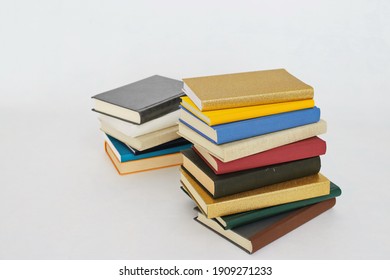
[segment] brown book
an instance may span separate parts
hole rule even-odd
[[[335,205],[337,199],[333,198],[315,204],[273,216],[268,218],[229,230],[225,230],[219,223],[212,219],[208,219],[205,215],[199,212],[195,220],[199,222],[223,237],[235,244],[249,253],[252,253],[271,243],[321,214],[330,209]]]
[[[269,70],[219,75],[190,78],[183,79],[184,84],[183,89],[187,95],[201,111],[205,111],[257,105],[308,99],[313,98],[314,92],[312,87],[304,83],[289,73],[284,69]]]
[[[142,159],[124,162],[120,162],[117,158],[114,152],[106,141],[104,145],[106,152],[119,174],[123,175],[146,171],[180,165],[182,162],[182,157],[181,153],[176,153]]]
[[[330,193],[330,182],[326,177],[319,173],[317,174],[272,185],[266,186],[232,195],[214,199],[192,175],[182,167],[181,170],[181,182],[183,187],[196,203],[202,212],[209,218],[213,218],[263,208],[306,199],[326,195]]]

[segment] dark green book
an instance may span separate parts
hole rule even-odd
[[[210,194],[214,198],[219,198],[255,189],[266,186],[316,174],[320,171],[321,163],[319,156],[293,161],[276,164],[225,174],[217,175],[204,161],[198,154],[191,149],[182,151],[183,157],[183,166]]]
[[[330,194],[328,195],[303,200],[284,204],[241,213],[220,217],[214,219],[225,229],[230,229],[258,221],[259,220],[292,210],[327,200],[333,198],[340,196],[342,192],[338,186],[332,182],[330,182]]]

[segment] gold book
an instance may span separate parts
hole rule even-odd
[[[205,215],[209,218],[214,218],[227,215],[268,207],[311,198],[330,194],[330,182],[326,177],[319,173],[318,174],[263,187],[248,191],[220,198],[216,199],[212,198],[202,186],[182,167],[181,170],[181,181],[184,188]]]
[[[190,78],[183,78],[183,89],[187,95],[201,111],[217,110],[222,109],[276,103],[308,99],[312,99],[314,95],[314,91],[312,87],[299,80],[284,69],[269,70],[219,75]]]

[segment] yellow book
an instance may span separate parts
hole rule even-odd
[[[187,110],[197,117],[210,126],[238,121],[260,117],[276,114],[305,109],[312,108],[314,107],[315,103],[313,99],[309,99],[303,100],[286,102],[252,106],[216,110],[203,112],[199,110],[189,97],[185,96],[181,98],[182,100],[181,105]]]
[[[311,198],[326,195],[330,193],[330,182],[326,177],[319,173],[318,174],[263,187],[248,191],[216,199],[212,198],[207,192],[188,172],[181,168],[181,181],[184,188],[196,203],[203,213],[209,218],[214,218],[227,215],[273,206],[282,204]]]
[[[284,69],[275,69],[273,70],[258,71],[239,73],[189,78],[183,79],[183,89],[195,104],[201,111],[205,111],[240,107],[284,102],[297,100],[312,99],[314,94],[313,88],[296,78]]]

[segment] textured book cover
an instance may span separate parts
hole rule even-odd
[[[185,139],[181,137],[177,139],[175,139],[170,141],[154,147],[141,151],[137,150],[132,147],[128,145],[126,145],[134,155],[141,155],[147,153],[158,151],[179,146],[183,146],[192,145],[192,143]]]
[[[181,181],[184,188],[207,217],[212,218],[244,212],[301,200],[326,195],[330,193],[330,182],[326,177],[319,173],[317,174],[276,184],[216,199],[210,196],[209,194],[191,174],[181,166]]]
[[[131,151],[127,145],[112,137],[106,134],[105,135],[106,141],[120,162],[124,162],[137,160],[154,157],[159,156],[176,153],[189,148],[193,145],[191,144],[186,144],[158,150],[140,154],[136,155]]]
[[[269,104],[224,109],[208,111],[200,111],[187,95],[186,96],[181,97],[181,106],[190,112],[198,118],[210,126],[238,121],[260,117],[276,114],[299,110],[313,108],[315,104],[313,99],[309,99],[286,102]]]
[[[129,174],[146,171],[168,167],[180,165],[182,162],[182,157],[181,153],[176,153],[159,156],[143,159],[131,161],[124,162],[120,162],[111,148],[109,144],[105,141],[105,150],[108,156],[116,169],[120,175],[124,175]]]
[[[136,124],[113,117],[106,115],[98,113],[98,119],[119,131],[123,134],[132,137],[136,137],[176,125],[178,121],[180,115],[179,110],[175,110],[177,111],[172,112],[153,120],[147,122],[142,124]]]
[[[336,199],[333,198],[328,200],[298,209],[283,213],[255,222],[230,230],[224,230],[214,219],[209,219],[199,212],[195,220],[204,225],[216,233],[230,241],[237,246],[251,254],[283,236],[330,209],[336,204]]]
[[[98,112],[122,119],[139,124],[141,124],[177,110],[180,102],[180,97],[185,94],[182,91],[183,82],[165,77],[155,75],[144,79],[100,94],[91,97],[95,100],[94,110]]]
[[[340,196],[342,192],[338,186],[332,182],[330,182],[330,194],[313,198],[279,205],[256,210],[241,213],[237,214],[220,217],[215,218],[220,224],[224,229],[231,229],[258,221],[278,214],[293,210],[310,205]]]
[[[224,144],[218,145],[208,140],[184,124],[179,121],[179,134],[196,145],[202,147],[208,151],[208,152],[224,162],[228,162],[278,147],[322,134],[326,132],[326,123],[324,120],[320,120],[319,122],[280,131],[236,141]]]
[[[219,109],[240,107],[300,100],[313,98],[314,92],[313,88],[296,78],[284,69],[275,69],[273,70],[268,70],[229,74],[189,78],[183,79],[184,85],[184,91],[201,111],[217,110]]]
[[[234,194],[239,193],[274,184],[311,175],[316,174],[320,171],[321,165],[320,157],[316,157],[294,161],[263,167],[226,174],[220,175],[216,175],[198,155],[191,149],[182,151],[183,157],[183,166],[192,176],[196,178],[199,182],[210,194],[214,198],[219,198]]]
[[[178,129],[177,125],[160,130],[156,131],[136,137],[131,137],[126,135],[105,123],[101,121],[101,130],[107,134],[136,149],[142,151],[162,144],[171,141],[180,137],[177,133]]]
[[[193,146],[194,151],[198,154],[213,171],[216,174],[223,174],[261,167],[286,162],[324,155],[326,152],[326,142],[318,137],[312,137],[307,139],[295,142],[252,155],[228,162],[223,162],[209,153],[205,149],[200,146]]]
[[[315,108],[294,111],[246,120],[213,126],[209,126],[183,108],[180,111],[180,121],[184,123],[203,136],[215,144],[222,144],[261,135],[292,128],[317,122],[320,120],[320,109],[316,107]]]

